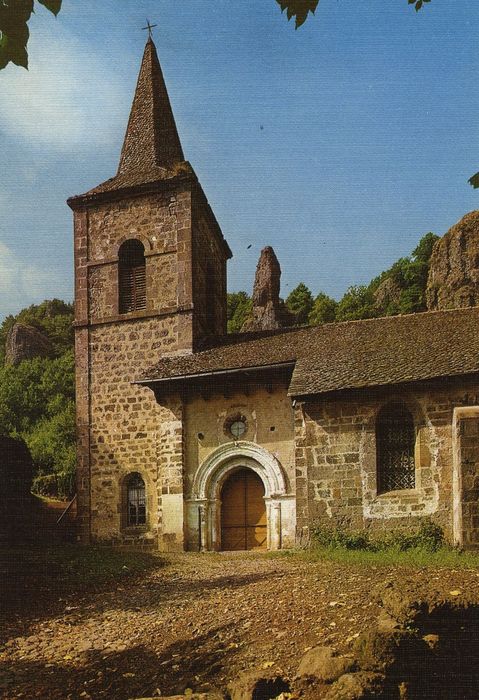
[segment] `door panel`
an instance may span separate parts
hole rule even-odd
[[[264,499],[264,487],[262,481],[254,471],[246,469],[241,469],[230,476],[224,484],[221,495],[222,501],[221,515],[222,535],[222,550],[237,550],[266,549],[267,543],[267,534],[266,511]]]

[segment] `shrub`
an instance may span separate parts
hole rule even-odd
[[[371,542],[367,531],[347,531],[340,528],[331,529],[315,528],[312,532],[312,537],[313,543],[321,547],[338,548],[342,548],[352,550],[365,550],[371,548]]]
[[[423,519],[415,530],[409,531],[397,531],[393,532],[382,541],[382,548],[396,548],[402,551],[418,548],[424,549],[430,551],[438,551],[445,543],[442,528],[428,519]]]
[[[438,551],[445,544],[442,528],[428,519],[422,519],[415,529],[405,530],[396,529],[382,535],[372,535],[367,531],[350,531],[339,528],[331,529],[318,527],[312,530],[312,546],[335,549],[357,550],[378,552],[388,549],[396,549],[400,551],[405,551],[413,549],[422,549],[432,552]]]
[[[75,474],[71,472],[61,472],[53,474],[39,475],[34,479],[32,486],[32,492],[39,495],[51,498],[70,499],[73,495],[75,491]]]
[[[36,494],[48,497],[57,497],[58,493],[57,484],[57,474],[48,474],[46,475],[40,475],[35,478],[32,485],[32,492]]]

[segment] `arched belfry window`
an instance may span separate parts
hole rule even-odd
[[[377,474],[377,490],[379,494],[394,490],[415,489],[415,461],[414,457],[415,443],[415,429],[412,414],[404,403],[400,401],[395,401],[387,404],[379,411],[376,424]]]
[[[119,252],[119,310],[120,314],[126,313],[146,308],[146,271],[144,249],[143,244],[137,240],[128,240],[121,245]]]
[[[126,521],[128,526],[140,526],[146,524],[146,493],[144,480],[139,473],[133,473],[128,477],[126,485],[127,515]]]

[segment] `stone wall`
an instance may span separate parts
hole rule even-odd
[[[209,214],[206,206],[196,203],[193,213],[193,264],[195,272],[193,282],[193,292],[195,308],[195,336],[199,338],[220,336],[225,334],[227,321],[226,312],[226,260],[224,248],[220,241],[214,234],[215,223]]]
[[[147,305],[144,311],[135,313],[140,316],[170,313],[178,308],[192,308],[191,263],[192,252],[191,229],[191,193],[187,190],[174,190],[170,192],[162,192],[101,205],[88,212],[88,295],[89,323],[118,320],[118,252],[121,244],[128,239],[138,239],[144,244],[147,284]]]
[[[186,400],[184,412],[184,437],[185,443],[184,466],[184,490],[186,502],[194,497],[193,484],[198,470],[218,448],[231,446],[231,456],[235,454],[235,446],[231,435],[225,426],[228,420],[236,416],[245,417],[248,431],[241,437],[237,454],[242,455],[241,443],[252,443],[268,452],[279,464],[285,479],[287,493],[291,498],[283,500],[281,507],[282,546],[292,546],[295,538],[295,518],[294,497],[295,489],[293,413],[291,403],[284,386],[276,386],[269,392],[260,386],[247,395],[238,391],[230,394],[225,386],[226,396],[216,392],[208,398],[197,397]],[[198,518],[193,515],[188,520],[186,527],[186,549],[198,549]]]
[[[161,449],[161,431],[168,431],[171,418],[167,411],[162,412],[150,390],[131,383],[151,362],[152,352],[167,348],[175,348],[178,330],[175,316],[169,316],[158,319],[153,318],[96,326],[90,330],[90,413],[91,493],[91,529],[93,538],[98,540],[119,539],[122,531],[124,537],[134,536],[122,528],[122,485],[128,473],[139,472],[145,481],[148,501],[148,537],[156,536],[160,523],[161,503],[158,499],[159,464]]]
[[[314,399],[296,406],[296,457],[298,526],[303,527],[309,526],[386,529],[411,525],[420,517],[429,516],[443,527],[448,539],[452,540],[453,412],[455,407],[473,402],[479,385],[465,382],[443,390],[435,388],[397,392],[363,391],[333,398]],[[405,402],[414,417],[416,436],[415,450],[416,488],[377,494],[375,425],[378,411],[388,400],[398,398]]]

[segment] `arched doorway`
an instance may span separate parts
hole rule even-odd
[[[221,491],[221,549],[230,551],[235,550],[267,549],[267,523],[264,485],[260,477],[251,469],[242,468],[230,474],[223,484]]]
[[[255,475],[261,484],[261,498],[266,520],[264,548],[274,550],[293,545],[295,541],[296,511],[294,494],[288,492],[283,468],[276,457],[260,446],[249,442],[239,440],[218,446],[200,465],[194,477],[191,497],[186,499],[186,522],[188,545],[191,549],[214,550],[224,549],[222,541],[222,500],[228,491],[223,491],[232,476],[244,470]]]

